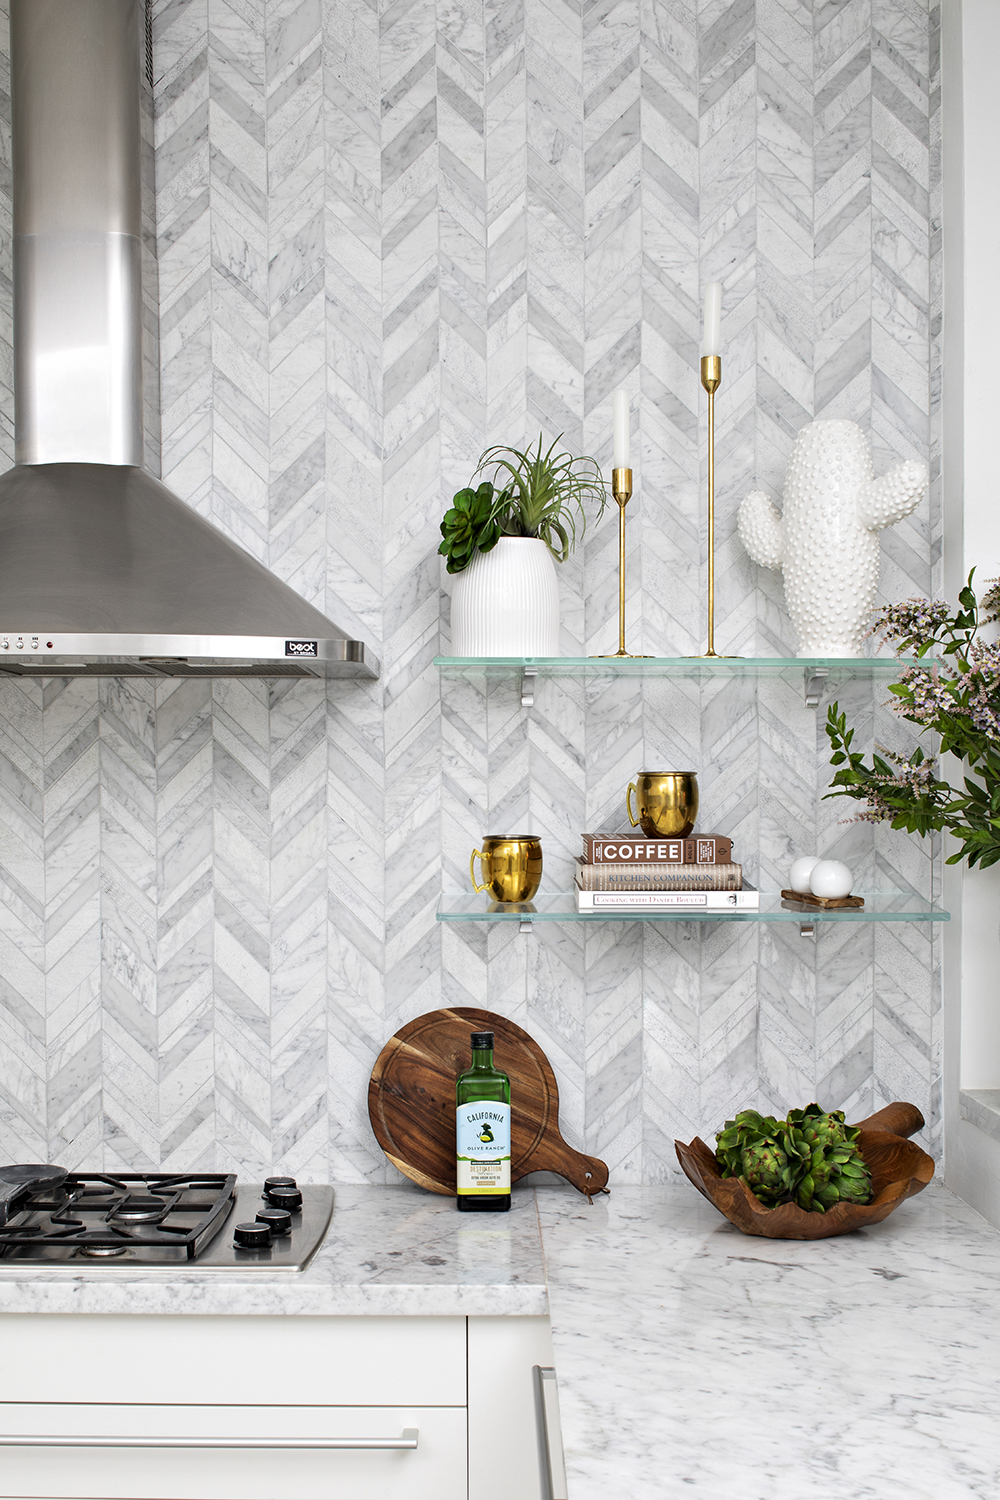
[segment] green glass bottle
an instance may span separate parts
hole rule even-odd
[[[466,1212],[501,1212],[510,1210],[510,1147],[511,1094],[509,1077],[493,1066],[494,1035],[491,1031],[471,1034],[472,1068],[458,1076],[456,1083],[457,1209]]]

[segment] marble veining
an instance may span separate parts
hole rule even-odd
[[[0,1312],[275,1315],[551,1316],[570,1500],[655,1500],[689,1494],[719,1500],[994,1500],[1000,1486],[996,1425],[1000,1399],[1000,1233],[937,1183],[871,1230],[819,1242],[769,1241],[743,1236],[686,1184],[619,1186],[591,1205],[566,1186],[521,1187],[503,1220],[459,1217],[452,1202],[405,1187],[340,1187],[328,1239],[305,1273],[274,1276],[131,1275],[93,1268],[76,1277],[0,1272]]]
[[[589,1211],[549,1187],[538,1190],[570,1500],[605,1500],[612,1494],[647,1500],[691,1494],[711,1500],[937,1500],[992,1500],[1000,1489],[997,1411],[1000,1404],[1000,1343],[996,1332],[1000,1295],[1000,1234],[946,1189],[935,1184],[872,1229],[818,1242],[772,1241],[743,1236],[686,1184],[619,1188]]]
[[[454,1201],[409,1185],[337,1187],[333,1217],[325,1241],[302,1273],[123,1272],[85,1267],[77,1274],[17,1271],[0,1265],[0,1313],[92,1313],[256,1315],[519,1315],[540,1316],[548,1310],[535,1195],[531,1187],[516,1191],[510,1214],[489,1217],[458,1214]]]
[[[777,493],[796,431],[812,419],[848,418],[870,432],[878,474],[903,457],[938,465],[939,186],[938,0],[752,4],[745,0],[529,0],[514,6],[407,0],[153,0],[155,196],[146,194],[148,334],[159,318],[159,420],[147,385],[149,454],[169,486],[352,632],[372,642],[386,666],[378,684],[0,680],[0,1157],[114,1171],[224,1169],[362,1184],[393,1179],[366,1121],[365,1085],[381,1045],[403,1022],[440,1004],[488,1005],[536,1035],[557,1068],[567,1137],[609,1161],[613,1182],[663,1181],[676,1172],[671,1139],[710,1134],[733,1109],[821,1102],[859,1116],[900,1095],[923,1108],[935,1148],[940,1070],[939,940],[918,929],[837,929],[805,944],[793,928],[551,929],[534,937],[436,926],[438,894],[463,888],[470,850],[484,833],[524,826],[543,835],[547,879],[567,888],[582,830],[620,827],[623,788],[645,762],[698,767],[705,827],[732,834],[749,879],[778,890],[794,852],[844,858],[864,889],[936,890],[934,846],[845,821],[843,806],[817,800],[830,779],[821,720],[790,685],[544,682],[527,716],[513,682],[440,681],[431,660],[448,652],[451,583],[436,552],[442,511],[489,443],[556,439],[609,465],[611,389],[630,392],[636,491],[627,513],[630,649],[672,656],[705,649],[705,399],[696,374],[701,284],[723,280],[725,363],[719,399],[717,629],[720,650],[783,656],[795,645],[778,578],[752,566],[735,537],[735,504],[757,486]],[[618,546],[611,512],[559,570],[562,652],[614,650]],[[934,589],[940,520],[938,490],[882,544],[882,597],[901,598]],[[0,451],[12,459],[10,235],[0,236]],[[838,696],[870,743],[892,734],[883,692],[847,685]],[[0,113],[6,74],[6,9],[0,5]],[[0,222],[9,223],[9,161],[0,172]]]

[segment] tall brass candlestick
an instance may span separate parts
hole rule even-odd
[[[708,395],[708,640],[707,657],[717,657],[714,647],[714,602],[715,524],[714,507],[715,503],[714,448],[715,439],[714,428],[714,395],[721,383],[721,357],[717,355],[708,355],[701,358],[701,381]]]
[[[625,640],[625,508],[632,494],[632,469],[628,467],[615,467],[612,472],[612,494],[619,508],[619,649],[614,655],[627,656]]]
[[[612,494],[619,508],[619,647],[616,653],[602,653],[599,659],[634,656],[626,650],[625,633],[625,508],[632,494],[632,469],[628,467],[615,467],[612,471]]]

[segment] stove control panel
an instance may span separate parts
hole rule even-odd
[[[233,1244],[242,1249],[256,1250],[269,1248],[274,1240],[291,1235],[293,1227],[293,1214],[299,1219],[304,1197],[294,1178],[274,1176],[265,1179],[262,1197],[265,1206],[258,1210],[254,1222],[242,1222],[234,1227]]]

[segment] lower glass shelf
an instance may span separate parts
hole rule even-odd
[[[532,902],[501,904],[473,894],[445,894],[440,899],[436,916],[439,922],[591,922],[654,921],[791,922],[801,924],[843,922],[938,922],[950,920],[950,913],[910,894],[864,894],[865,908],[825,909],[785,902],[778,893],[761,893],[759,911],[720,912],[672,909],[663,911],[647,910],[637,912],[610,910],[579,912],[573,893],[538,893]]]

